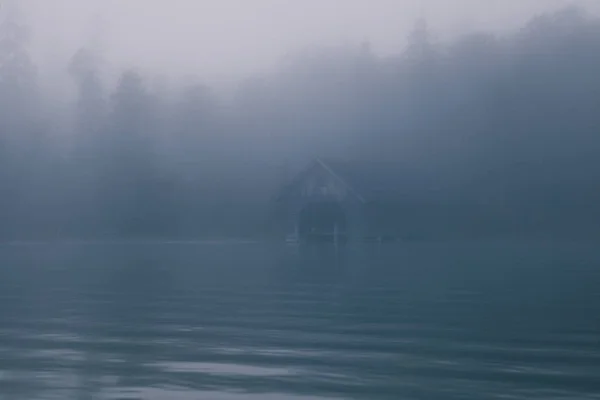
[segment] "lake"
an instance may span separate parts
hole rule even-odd
[[[250,400],[401,399],[600,399],[600,248],[595,243],[511,242],[480,242],[417,243],[352,246],[336,250],[331,246],[296,247],[276,244],[232,242],[15,243],[0,245],[0,399],[183,399]]]

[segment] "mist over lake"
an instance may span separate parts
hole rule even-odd
[[[241,1],[3,0],[0,5],[0,399],[261,399],[598,399],[600,306],[600,137],[600,1],[363,0]]]

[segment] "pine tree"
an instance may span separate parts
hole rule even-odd
[[[23,218],[29,217],[30,213],[23,205],[27,196],[32,176],[32,160],[39,161],[37,150],[38,139],[35,135],[39,127],[36,122],[37,103],[35,99],[35,70],[27,51],[29,35],[28,29],[21,20],[16,1],[4,2],[0,12],[0,190],[2,194],[0,202],[0,218],[3,222],[0,233],[12,234],[17,226],[25,229],[26,223]],[[15,222],[11,229],[11,221]]]
[[[27,51],[27,46],[29,42],[29,31],[22,21],[15,0],[3,5],[0,11],[0,112],[3,120],[9,119],[11,116],[22,115],[27,105],[31,106],[31,99],[35,86],[35,69]],[[15,114],[15,110],[20,112]]]

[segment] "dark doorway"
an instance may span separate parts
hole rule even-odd
[[[337,202],[315,202],[309,204],[302,209],[299,216],[298,229],[300,237],[304,239],[317,239],[328,240],[333,239],[334,232],[345,238],[347,229],[347,220],[345,212],[341,204]]]

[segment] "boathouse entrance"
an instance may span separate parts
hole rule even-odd
[[[298,216],[298,234],[301,239],[311,240],[315,241],[344,240],[347,236],[348,230],[346,213],[343,207],[339,202],[329,201],[312,202],[305,205],[300,212]]]
[[[345,241],[351,237],[360,235],[364,233],[363,215],[365,200],[349,185],[345,179],[326,163],[317,158],[311,164],[283,188],[275,200],[276,212],[275,220],[281,234],[293,240],[306,241]]]

